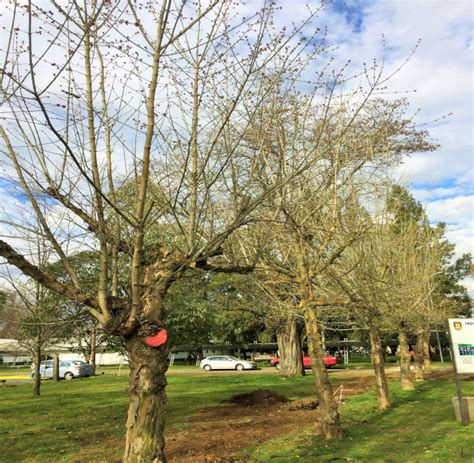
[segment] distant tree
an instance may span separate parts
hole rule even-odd
[[[16,306],[15,302],[16,296],[14,292],[5,290],[0,290],[0,338],[7,338],[16,339],[18,332],[18,322],[21,317],[22,310]]]
[[[197,355],[202,354],[201,349],[203,344],[217,343],[234,344],[251,343],[258,339],[264,328],[263,320],[265,314],[254,294],[251,281],[246,276],[230,275],[213,275],[200,271],[188,271],[187,276],[175,284],[170,290],[165,301],[167,309],[166,326],[170,335],[170,345],[192,350]]]
[[[90,317],[87,306],[51,290],[47,290],[48,297],[53,304],[60,308],[61,316],[72,318],[76,321],[68,326],[66,335],[76,351],[82,355],[90,365],[96,365],[96,355],[98,350],[106,350],[123,351],[123,345],[120,339],[101,330],[97,319]],[[76,277],[83,291],[93,293],[97,291],[98,276],[100,271],[100,259],[98,253],[94,251],[81,251],[69,256],[70,263],[76,267]],[[63,284],[68,285],[72,284],[71,277],[60,259],[59,261],[46,263],[42,269]],[[119,291],[125,298],[127,294],[126,279],[127,269],[122,269],[117,274]]]

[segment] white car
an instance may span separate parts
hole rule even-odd
[[[203,359],[200,363],[200,367],[206,371],[217,370],[236,370],[241,371],[245,369],[257,369],[257,363],[235,358],[237,357],[220,355],[221,356],[211,356]]]

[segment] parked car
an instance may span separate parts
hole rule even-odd
[[[84,371],[86,377],[95,375],[95,366],[89,364],[82,360],[71,360],[72,363],[77,366],[78,365],[85,370]]]
[[[66,361],[59,361],[59,377],[68,380],[79,377],[86,377],[91,376],[95,374],[94,367],[81,360],[70,360]],[[44,378],[53,378],[53,360],[49,360],[41,362],[40,367],[40,376]],[[34,375],[34,371],[32,371],[30,375],[33,379]]]
[[[203,359],[200,363],[200,367],[206,371],[217,370],[236,370],[241,371],[247,369],[256,369],[258,365],[254,362],[244,360],[231,356],[226,356],[222,355],[220,356],[211,356]]]
[[[327,368],[330,368],[340,362],[339,357],[333,356],[329,356],[329,355],[324,357],[324,362]],[[310,357],[304,354],[302,354],[304,368],[307,369],[311,368],[311,361]],[[275,368],[280,369],[280,358],[276,357],[271,360],[271,365],[277,367]]]

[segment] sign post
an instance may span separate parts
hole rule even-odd
[[[463,425],[469,423],[469,413],[466,402],[463,397],[461,383],[459,379],[459,374],[474,374],[474,319],[448,319],[448,329],[454,366],[454,370],[461,421]]]

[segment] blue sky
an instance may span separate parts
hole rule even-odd
[[[421,108],[416,118],[419,123],[434,121],[449,114],[448,118],[426,125],[432,135],[441,146],[436,152],[416,154],[407,159],[394,175],[403,183],[409,187],[416,198],[423,203],[433,222],[443,221],[448,224],[447,234],[449,239],[456,244],[457,255],[474,251],[474,222],[473,77],[473,14],[474,2],[470,0],[364,0],[332,0],[320,14],[318,27],[328,27],[328,41],[338,46],[336,57],[340,64],[351,58],[354,68],[360,69],[363,63],[381,57],[383,34],[386,43],[385,64],[387,70],[394,70],[409,56],[420,38],[421,42],[414,55],[389,83],[389,90],[394,97],[406,95],[414,109]],[[277,22],[289,25],[307,16],[307,4],[314,9],[320,4],[317,0],[279,0],[279,4],[284,7]],[[11,187],[1,180],[2,170],[0,165],[0,204],[5,205],[8,200],[22,201],[21,195],[12,195]],[[257,1],[249,0],[245,9],[255,10]],[[474,282],[467,283],[474,291]]]
[[[453,113],[444,120],[426,125],[432,135],[441,146],[436,152],[416,154],[407,159],[397,173],[401,181],[408,185],[415,197],[424,204],[432,221],[445,221],[448,225],[448,236],[457,246],[457,253],[473,252],[474,234],[474,220],[473,77],[473,60],[474,2],[467,0],[453,0],[449,2],[438,0],[385,0],[363,1],[348,0],[332,2],[322,19],[332,26],[332,40],[342,45],[340,51],[342,55],[357,61],[368,59],[377,54],[381,33],[385,36],[389,51],[386,58],[387,64],[393,66],[410,53],[417,40],[421,38],[421,43],[414,56],[389,85],[394,91],[417,90],[406,95],[414,107],[421,108],[417,120],[426,122]]]

